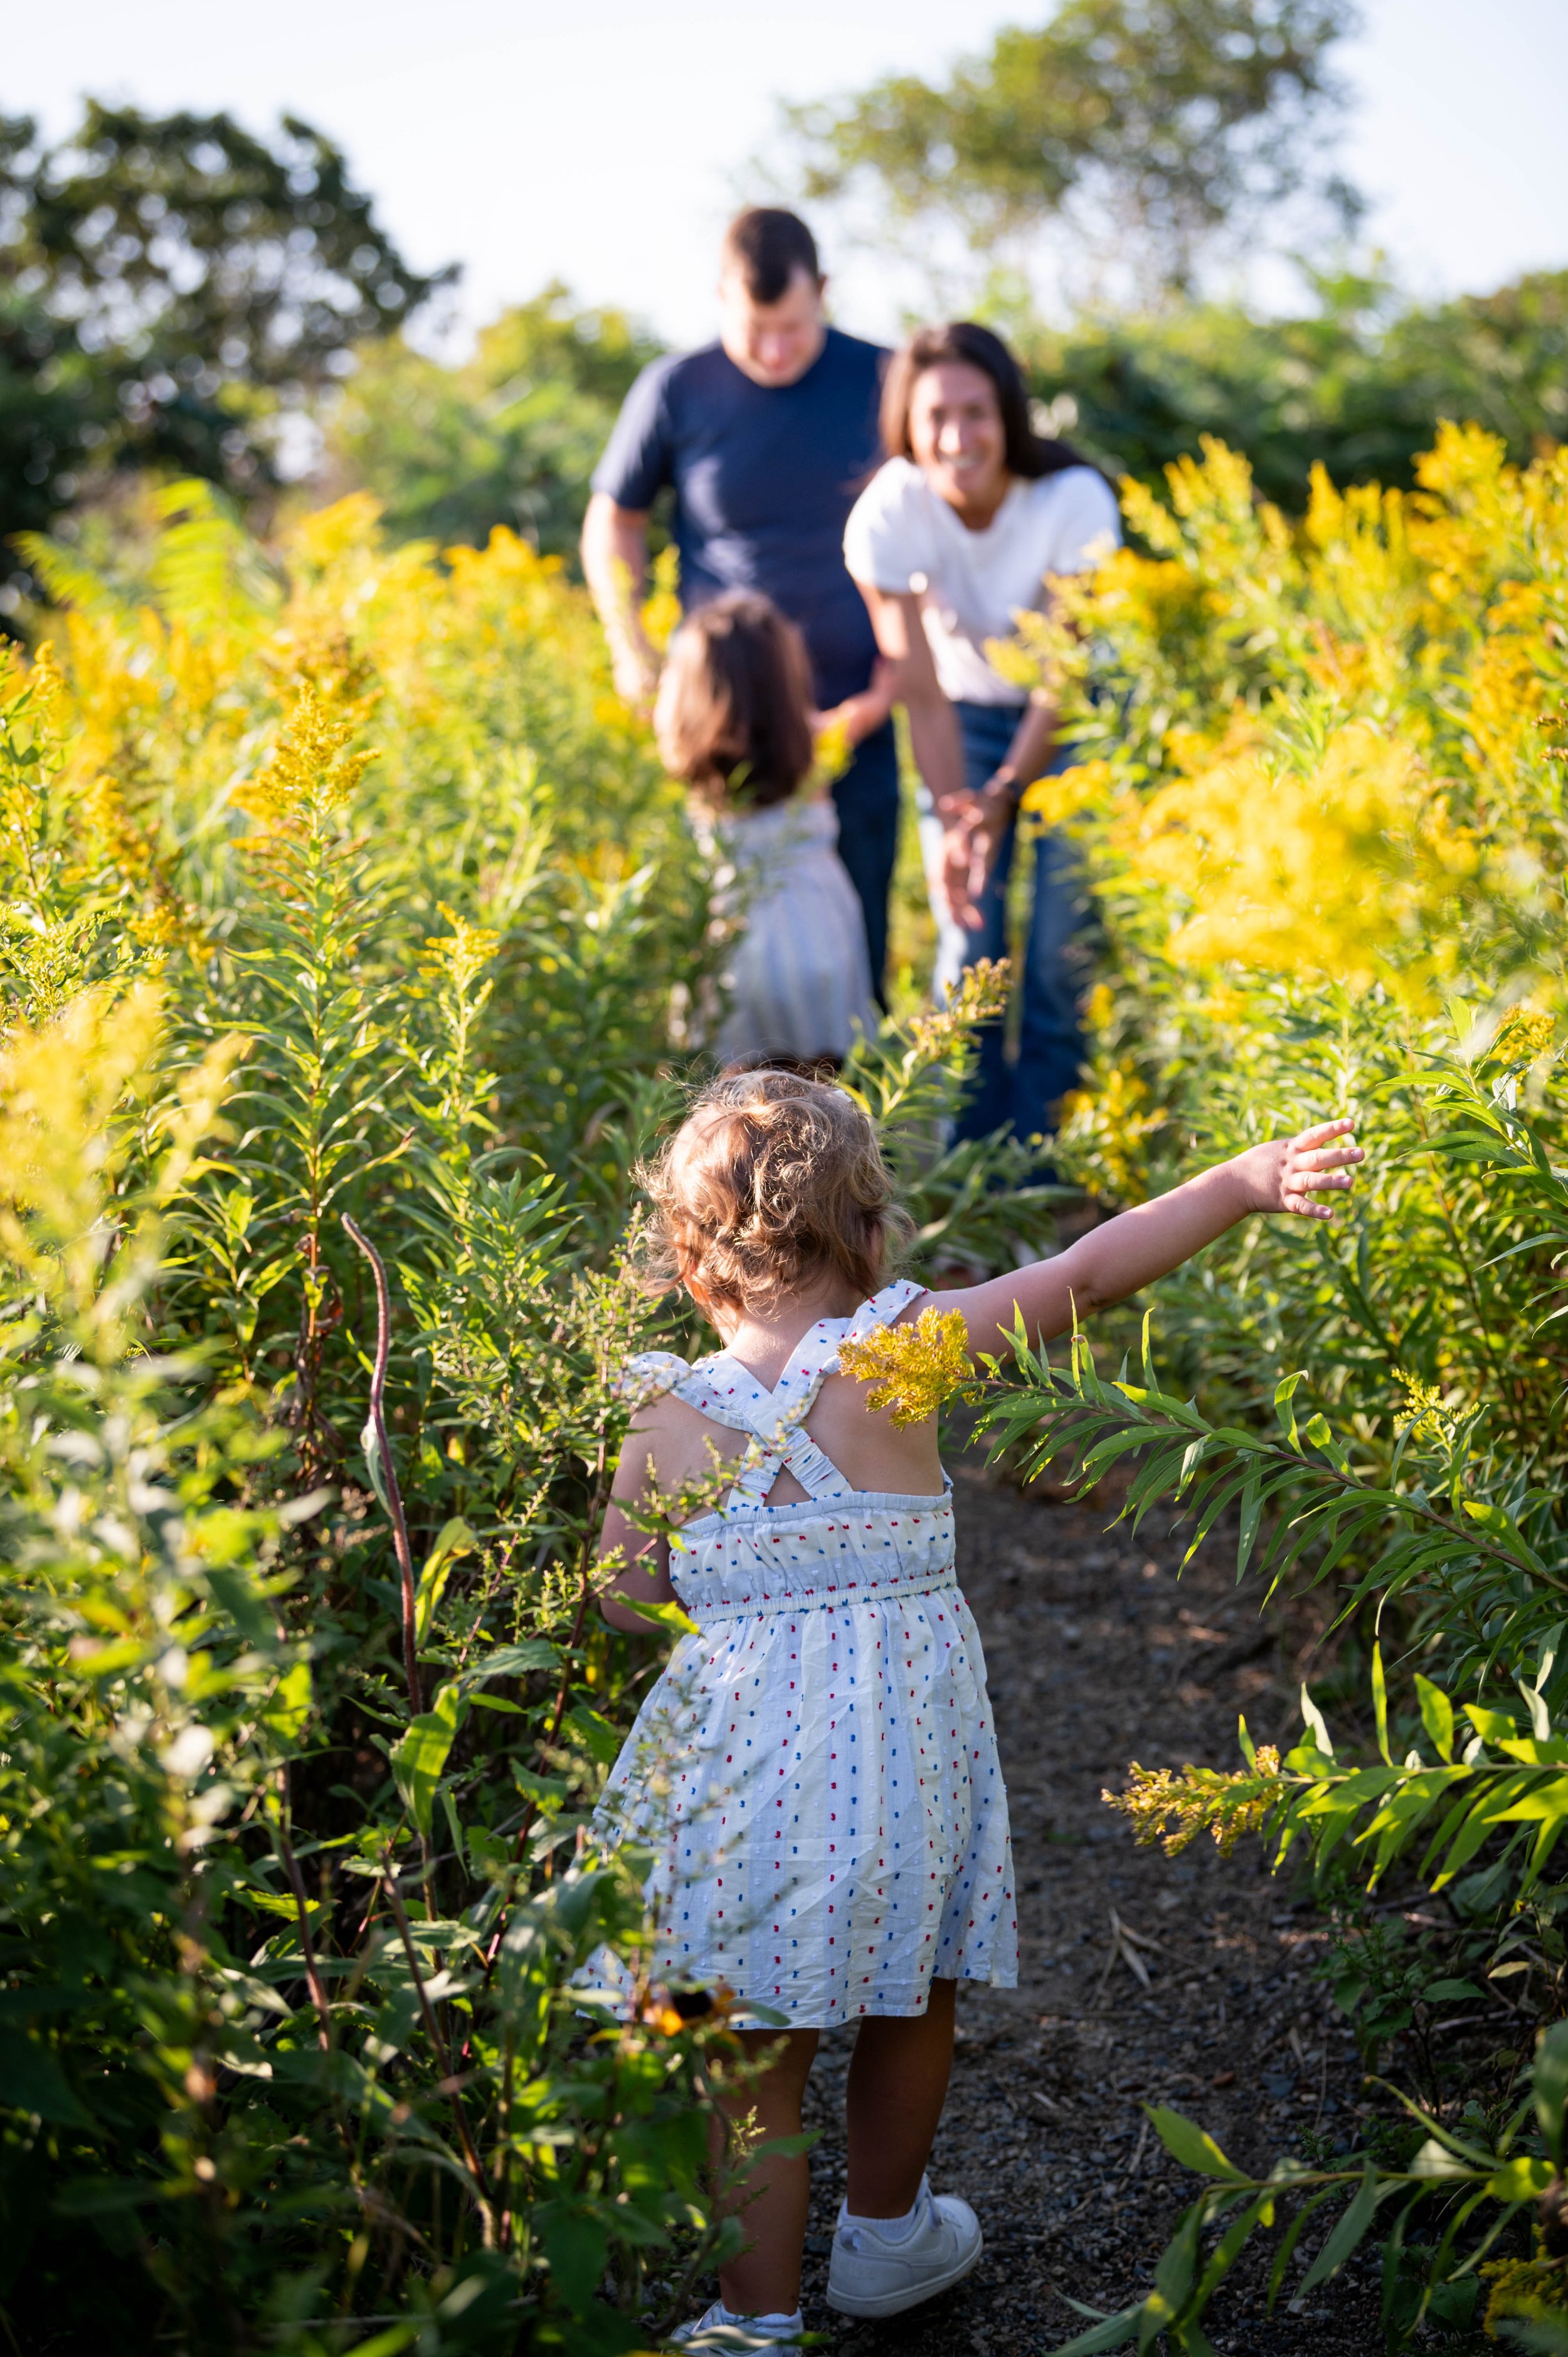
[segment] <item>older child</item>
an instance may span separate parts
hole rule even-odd
[[[1004,1353],[1017,1312],[1040,1340],[1159,1277],[1251,1213],[1331,1217],[1318,1194],[1348,1189],[1360,1153],[1344,1119],[1255,1148],[1099,1227],[1057,1257],[965,1289],[928,1293],[908,1279],[886,1283],[888,1260],[907,1236],[869,1122],[845,1091],[784,1072],[748,1072],[711,1086],[644,1179],[655,1207],[656,1282],[682,1284],[725,1344],[694,1366],[662,1352],[633,1363],[642,1395],[616,1475],[615,1496],[630,1506],[734,1463],[725,1502],[685,1524],[673,1555],[612,1506],[603,1544],[618,1554],[603,1610],[614,1627],[638,1630],[637,1600],[678,1598],[698,1626],[677,1647],[607,1785],[603,1822],[650,1835],[665,1860],[651,1884],[660,1972],[677,1982],[722,1981],[789,2026],[754,2099],[768,2137],[798,2135],[803,2088],[822,2029],[854,2018],[860,2025],[848,2084],[848,2187],[831,2255],[829,2305],[854,2317],[886,2317],[926,2299],[968,2273],[983,2247],[978,2222],[962,2201],[929,2193],[924,2172],[949,2080],[957,1981],[1015,1985],[1015,1900],[1006,1809],[976,1627],[956,1583],[950,1487],[939,1460],[935,1419],[899,1429],[838,1366],[843,1343],[929,1307],[961,1312],[972,1351]],[[721,2276],[722,2299],[689,2335],[737,2323],[783,2342],[795,2336],[809,2178],[804,2158],[773,2158],[752,2169],[745,2216],[751,2244]],[[748,2028],[747,2042],[765,2050],[779,2033]]]
[[[831,730],[853,743],[886,720],[890,706],[889,671],[882,666],[873,687],[826,715],[811,710],[809,662],[800,632],[765,597],[736,592],[696,609],[673,637],[656,703],[655,728],[665,766],[693,787],[693,821],[717,866],[715,906],[741,926],[723,977],[732,1004],[714,1046],[725,1063],[782,1059],[807,1065],[841,1063],[858,1032],[875,1030],[876,1017],[861,903],[837,853],[837,817],[831,801],[806,784],[816,763],[816,737]]]

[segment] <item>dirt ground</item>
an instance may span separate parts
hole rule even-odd
[[[1310,2126],[1349,2143],[1363,2090],[1355,2050],[1312,1968],[1325,1936],[1315,1916],[1268,1874],[1255,1839],[1223,1861],[1207,1836],[1176,1860],[1135,1846],[1130,1827],[1100,1801],[1102,1785],[1121,1786],[1126,1763],[1235,1765],[1238,1709],[1260,1741],[1292,1736],[1304,1626],[1258,1620],[1256,1589],[1237,1590],[1218,1548],[1176,1580],[1186,1539],[1150,1521],[1135,1541],[1103,1511],[1044,1501],[961,1463],[956,1469],[960,1573],[983,1636],[1012,1818],[1020,1900],[1020,1986],[1015,1992],[962,1988],[955,2077],[930,2170],[933,2186],[970,2200],[987,2237],[980,2270],[950,2295],[888,2324],[837,2319],[822,2300],[832,2224],[844,2183],[841,2097],[854,2032],[827,2035],[811,2082],[813,2203],[805,2298],[806,2322],[841,2357],[1033,2357],[1087,2328],[1068,2299],[1112,2311],[1139,2298],[1195,2180],[1166,2159],[1140,2107],[1165,2102],[1199,2120],[1238,2162],[1264,2166]],[[1369,2357],[1380,2348],[1376,2255],[1369,2251],[1327,2287],[1265,2315],[1263,2266],[1248,2265],[1210,2309],[1208,2330],[1220,2357]],[[1113,1920],[1128,1927],[1149,1986],[1113,1951]]]

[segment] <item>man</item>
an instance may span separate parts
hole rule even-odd
[[[653,362],[634,383],[596,472],[582,542],[585,570],[609,640],[618,687],[629,703],[646,707],[657,684],[658,659],[641,627],[649,512],[660,490],[673,486],[682,606],[688,609],[732,588],[762,592],[802,629],[813,664],[815,703],[825,710],[866,689],[878,652],[865,605],[843,562],[843,529],[857,493],[882,458],[876,415],[886,352],[827,325],[823,306],[826,283],[809,229],[787,210],[756,207],[738,215],[724,239],[719,285],[721,340],[698,351]],[[896,856],[898,819],[897,766],[893,726],[886,721],[862,740],[833,790],[840,823],[839,851],[863,904],[874,980],[880,997],[886,966],[888,895]]]

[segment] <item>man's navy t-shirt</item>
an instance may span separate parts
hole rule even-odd
[[[876,649],[865,604],[843,565],[843,535],[850,508],[881,459],[877,414],[884,350],[830,328],[822,352],[798,382],[777,389],[756,384],[715,345],[651,363],[635,381],[593,479],[593,488],[624,508],[646,511],[665,485],[673,485],[682,604],[689,609],[730,589],[761,591],[802,629],[811,656],[819,703],[827,707],[867,685]]]

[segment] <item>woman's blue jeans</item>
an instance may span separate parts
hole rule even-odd
[[[1005,1127],[1021,1140],[1051,1134],[1058,1101],[1079,1079],[1083,1045],[1078,1013],[1079,980],[1073,945],[1082,907],[1081,880],[1070,847],[1054,834],[1031,831],[1022,856],[1034,861],[1033,888],[1021,961],[1021,1017],[1016,1060],[1006,1057],[1006,1023],[1000,1021],[981,1028],[979,1065],[972,1093],[954,1127],[956,1138],[978,1138]],[[980,904],[981,924],[968,931],[937,909],[939,942],[934,987],[944,999],[966,964],[1010,955],[1006,916],[1009,881],[1019,840],[1015,820],[1002,837]],[[978,794],[1005,757],[1022,715],[1017,705],[953,705],[962,737],[968,787]],[[938,872],[940,824],[922,792],[921,831],[929,877]],[[1065,748],[1047,766],[1047,774],[1069,765],[1074,754]]]

